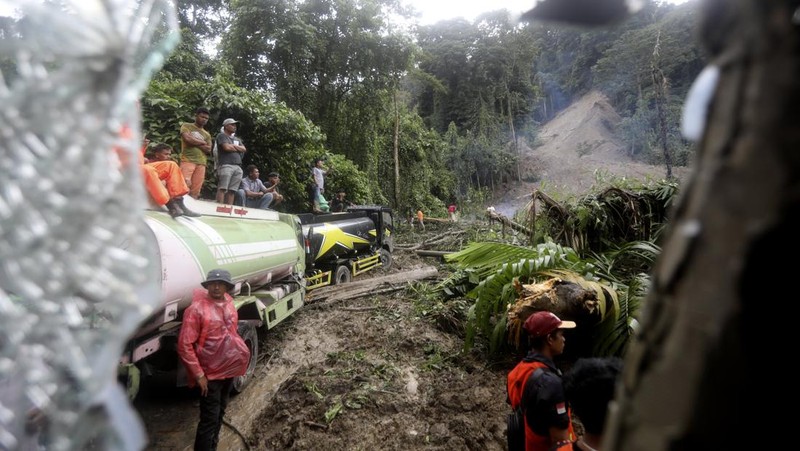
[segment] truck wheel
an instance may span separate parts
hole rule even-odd
[[[258,358],[258,336],[256,328],[253,324],[247,323],[241,323],[238,328],[238,332],[244,341],[250,351],[250,358],[245,375],[233,378],[232,391],[237,394],[242,392],[252,379],[255,372],[256,363]]]
[[[337,267],[334,277],[334,284],[339,285],[337,284],[347,283],[352,280],[352,275],[350,270],[346,265],[342,265]]]
[[[385,249],[381,249],[380,252],[380,261],[382,266],[384,270],[391,268],[393,262],[392,259],[392,255],[389,251]]]

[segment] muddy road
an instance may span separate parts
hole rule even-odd
[[[330,303],[316,302],[312,293],[307,304],[294,315],[260,337],[260,357],[255,377],[242,393],[232,398],[221,435],[220,450],[412,450],[505,450],[505,378],[512,362],[492,362],[478,350],[465,354],[457,320],[434,310],[441,307],[421,301],[422,285],[411,282],[407,288],[390,293],[369,295]],[[136,401],[136,407],[145,423],[149,438],[148,450],[191,450],[198,414],[198,395],[194,391],[173,389],[169,390],[148,390]],[[396,253],[393,272],[409,271],[424,265],[419,258]]]

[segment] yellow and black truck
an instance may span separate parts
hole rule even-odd
[[[310,213],[299,215],[306,247],[306,289],[310,290],[324,286],[349,282],[354,277],[377,267],[390,268],[392,263],[394,223],[392,211],[390,207],[362,205],[349,207],[345,212],[315,215]]]

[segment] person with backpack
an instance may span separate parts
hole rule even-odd
[[[538,311],[529,316],[523,325],[531,349],[524,359],[509,373],[507,380],[507,400],[514,411],[509,419],[508,440],[509,451],[523,450],[528,451],[571,451],[574,434],[561,377],[561,373],[552,359],[564,352],[565,343],[564,330],[576,327],[576,323],[571,321],[563,321],[550,311]]]
[[[312,207],[312,212],[315,214],[330,213],[330,207],[324,196],[324,180],[329,171],[323,167],[323,158],[316,158],[313,162],[311,173],[311,178],[308,190]]]
[[[229,271],[222,269],[213,269],[208,273],[205,281],[200,284],[206,289],[198,289],[194,291],[191,305],[185,310],[178,339],[178,354],[186,370],[189,387],[200,386],[200,418],[195,435],[194,450],[216,450],[223,420],[234,378],[245,374],[250,360],[250,351],[238,332],[238,313],[229,292],[235,287]]]

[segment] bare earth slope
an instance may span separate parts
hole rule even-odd
[[[531,148],[523,144],[521,151],[522,182],[505,187],[506,191],[496,200],[495,209],[508,216],[526,205],[533,190],[542,188],[548,195],[563,198],[583,195],[600,181],[600,185],[614,178],[626,177],[641,180],[657,180],[665,177],[665,167],[648,165],[635,162],[627,155],[623,143],[616,137],[616,131],[621,119],[602,92],[592,91],[558,114],[555,118],[543,125],[539,133],[540,145]],[[673,168],[673,172],[681,179],[686,172],[686,168]],[[538,182],[524,182],[534,179]]]

